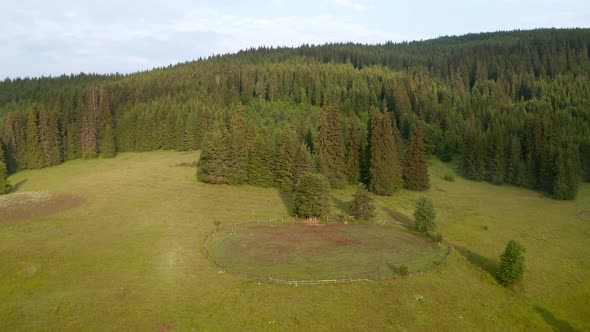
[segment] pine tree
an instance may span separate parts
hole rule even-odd
[[[229,157],[229,172],[227,175],[228,184],[241,184],[246,182],[248,177],[247,173],[248,157],[249,150],[251,146],[250,138],[247,135],[247,124],[246,115],[241,105],[240,104],[238,111],[232,114],[230,119],[229,146],[230,152]]]
[[[98,119],[98,138],[97,147],[101,157],[107,158],[111,158],[116,155],[116,151],[114,135],[114,123],[112,117],[111,105],[109,93],[104,87],[100,87],[96,93],[98,94],[98,109],[97,113]]]
[[[275,168],[275,174],[280,189],[284,191],[289,192],[293,190],[295,174],[294,176],[294,164],[298,150],[298,145],[296,133],[291,130],[284,130],[281,135],[276,157]]]
[[[308,147],[306,143],[302,143],[297,153],[296,158],[294,162],[294,183],[296,184],[301,176],[306,173],[312,173],[316,171],[313,159],[311,155],[310,149]]]
[[[274,185],[274,175],[271,166],[273,162],[273,147],[271,143],[265,135],[258,135],[253,148],[249,155],[248,170],[248,178],[247,183],[253,185],[265,187],[270,187]]]
[[[88,94],[85,113],[84,114],[82,125],[81,140],[81,154],[83,158],[93,158],[97,156],[98,152],[98,96],[97,89],[91,89]],[[145,134],[145,132],[141,134]]]
[[[417,200],[414,215],[417,230],[423,233],[428,232],[432,230],[436,227],[435,220],[436,215],[432,201],[429,197],[422,196]]]
[[[463,170],[466,178],[478,181],[483,179],[484,171],[483,154],[482,141],[478,135],[476,123],[474,116],[473,115],[468,118],[465,124],[464,148],[463,157]]]
[[[335,107],[324,106],[320,112],[318,134],[316,148],[318,167],[321,173],[327,176],[332,187],[337,188],[341,188],[346,184],[345,163],[345,150],[341,115],[338,109]]]
[[[522,153],[522,149],[520,141],[518,137],[514,136],[511,141],[510,146],[510,156],[509,165],[507,169],[506,182],[514,185],[519,186],[523,185],[525,181],[525,166],[523,160]]]
[[[524,273],[524,247],[518,242],[514,240],[510,240],[508,243],[504,252],[500,257],[500,264],[496,276],[496,278],[501,285],[506,286],[515,284],[521,281]]]
[[[60,164],[62,161],[61,142],[59,121],[57,111],[42,109],[39,115],[39,135],[43,153],[44,163],[45,166],[52,166]]]
[[[227,184],[228,180],[227,177],[231,169],[230,156],[231,152],[227,129],[222,125],[216,129],[206,134],[204,145],[199,160],[197,172],[197,177],[201,182],[216,184]]]
[[[101,145],[101,149],[100,153],[101,157],[107,158],[111,158],[115,157],[116,153],[116,149],[115,145],[113,129],[109,125],[108,127],[103,128],[102,132]]]
[[[364,220],[368,220],[374,217],[374,213],[375,207],[373,203],[369,193],[363,184],[358,184],[357,189],[354,195],[353,199],[350,203],[350,207],[351,215],[358,219]]]
[[[554,181],[554,186],[552,192],[552,196],[557,199],[572,200],[576,197],[578,190],[580,178],[580,172],[578,152],[578,147],[572,144],[568,144],[568,147],[560,149],[556,158],[556,169]]]
[[[300,178],[295,187],[293,201],[294,207],[293,211],[295,215],[305,217],[319,217],[325,215],[329,212],[329,193],[330,187],[329,182],[323,175],[316,173],[304,173]]]
[[[419,120],[414,128],[408,149],[405,156],[404,171],[404,183],[406,188],[410,190],[425,190],[429,188],[429,177],[425,154],[422,130]]]
[[[347,137],[346,170],[346,174],[348,179],[348,183],[355,184],[359,182],[361,173],[360,169],[361,153],[361,145],[359,131],[357,122],[355,118],[352,118],[349,125]]]
[[[5,154],[2,142],[0,142],[0,195],[9,193],[11,191],[12,187],[9,182],[7,176],[8,178],[8,175]]]
[[[369,171],[369,189],[374,193],[378,195],[391,195],[400,187],[402,180],[402,174],[400,162],[397,154],[397,150],[390,118],[380,112],[377,108],[373,107],[370,111],[369,118],[369,139],[370,145],[369,158],[370,162]]]
[[[27,168],[31,169],[35,169],[44,167],[44,164],[42,148],[40,143],[37,110],[36,105],[32,105],[29,110],[27,115],[26,138],[25,155]]]
[[[71,160],[76,159],[81,157],[80,148],[80,131],[76,123],[71,123],[66,126],[66,131],[65,154],[65,160]]]

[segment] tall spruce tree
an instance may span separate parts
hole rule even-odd
[[[306,143],[302,143],[297,153],[296,158],[294,162],[294,183],[296,184],[299,179],[303,174],[308,173],[312,173],[316,171],[312,155]]]
[[[334,106],[324,106],[320,112],[318,134],[316,146],[316,153],[319,171],[327,177],[332,187],[337,188],[341,188],[346,184],[345,161],[345,150],[343,128],[342,120],[340,111]]]
[[[360,179],[361,145],[358,125],[356,118],[351,118],[347,134],[346,165],[346,173],[348,180],[348,184],[357,184]]]
[[[262,135],[258,134],[253,148],[249,155],[248,170],[248,178],[247,183],[253,185],[265,187],[270,187],[274,185],[274,176],[272,168],[273,160],[273,145],[269,140],[267,135]]]
[[[98,94],[98,109],[97,114],[98,120],[98,139],[97,143],[100,156],[106,158],[111,158],[116,155],[116,151],[114,133],[114,123],[112,117],[110,94],[106,88],[100,87],[96,93]]]
[[[471,180],[479,181],[483,179],[484,173],[483,151],[482,140],[477,130],[477,126],[474,115],[471,115],[467,120],[465,124],[464,146],[463,159],[463,169],[465,177]]]
[[[33,104],[30,108],[28,112],[27,118],[26,135],[26,143],[25,150],[26,164],[27,168],[31,169],[35,169],[44,167],[43,151],[41,145],[39,136],[38,117],[38,113],[37,106]]]
[[[373,203],[370,195],[366,188],[363,184],[358,184],[357,189],[350,204],[350,209],[351,215],[355,217],[355,219],[368,220],[374,217],[374,213],[375,207]]]
[[[5,153],[3,148],[3,144],[0,140],[0,195],[8,193],[11,191],[12,187],[9,182],[7,177],[8,177],[7,167],[6,162]]]
[[[384,115],[376,108],[372,106],[369,116],[369,142],[370,146],[369,157],[370,161],[369,174],[369,190],[378,195],[391,195],[400,187],[402,180],[402,171],[394,137],[391,121],[388,115]]]
[[[300,178],[295,187],[293,199],[293,211],[295,215],[305,217],[318,217],[326,215],[329,211],[329,193],[330,187],[329,182],[323,175],[316,173],[304,173]]]
[[[95,158],[98,154],[98,108],[99,98],[97,89],[92,88],[88,94],[85,112],[83,117],[81,137],[81,156],[84,158]],[[144,132],[143,136],[148,132]]]
[[[275,172],[277,181],[280,189],[284,191],[289,192],[293,190],[295,176],[294,175],[295,170],[294,165],[298,150],[297,134],[291,130],[284,130],[281,135],[275,160]]]
[[[197,177],[201,182],[216,184],[225,184],[229,183],[227,177],[230,172],[232,165],[230,160],[231,156],[231,152],[227,129],[222,124],[218,128],[211,131],[206,134],[204,144],[198,164]]]
[[[410,190],[425,190],[429,188],[429,180],[428,169],[426,161],[423,139],[422,129],[419,121],[416,121],[408,149],[405,156],[404,165],[404,183],[406,188]]]
[[[53,109],[42,109],[39,115],[39,135],[43,153],[44,163],[45,166],[52,166],[60,164],[63,160],[62,158],[60,129],[59,120],[57,112],[57,107],[53,105]]]
[[[229,172],[227,178],[229,184],[241,184],[246,182],[248,178],[247,170],[248,160],[248,154],[252,145],[248,136],[248,125],[245,112],[240,104],[238,110],[231,114],[229,130]]]

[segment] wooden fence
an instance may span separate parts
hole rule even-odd
[[[231,229],[232,232],[240,228],[259,224],[282,223],[294,223],[301,219],[297,217],[285,217],[281,218],[275,218],[239,223],[235,223],[224,227],[218,228],[208,235],[203,245],[203,249],[206,256],[212,263],[226,273],[260,283],[270,283],[295,286],[302,285],[308,285],[331,284],[356,282],[385,280],[399,277],[403,277],[397,273],[389,276],[368,276],[364,278],[347,278],[331,279],[309,280],[287,280],[263,276],[254,276],[228,270],[216,262],[214,258],[209,254],[208,245],[211,239],[220,231]],[[418,276],[436,269],[446,262],[452,253],[452,246],[447,241],[442,242],[447,248],[447,253],[443,259],[425,270],[409,273],[405,276]],[[381,223],[399,225],[407,227],[409,225],[395,221],[380,220]],[[334,217],[322,217],[323,220],[334,220]]]

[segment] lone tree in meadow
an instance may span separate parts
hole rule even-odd
[[[350,204],[351,215],[355,217],[355,219],[370,220],[374,215],[375,207],[373,203],[369,193],[363,184],[359,184],[355,193],[353,199]]]
[[[315,173],[306,173],[300,176],[295,188],[293,201],[294,205],[294,209],[293,211],[296,215],[306,217],[319,217],[327,214],[329,210],[329,206],[328,202],[330,186],[328,180],[323,175]]]
[[[404,183],[405,187],[410,190],[414,190],[419,191],[429,189],[429,177],[425,154],[425,149],[423,139],[422,129],[419,120],[415,126],[409,146],[405,156],[403,173]]]
[[[5,160],[4,150],[3,149],[1,141],[0,143],[0,195],[8,193],[12,188],[7,178],[7,166]]]
[[[419,232],[425,233],[432,230],[436,227],[435,220],[435,211],[431,198],[423,196],[419,198],[416,204],[414,215],[416,226]]]
[[[523,246],[517,241],[511,239],[508,243],[504,252],[500,257],[500,265],[496,275],[496,278],[499,283],[504,286],[508,286],[519,282],[522,280],[524,269],[524,256],[523,254],[525,250]]]

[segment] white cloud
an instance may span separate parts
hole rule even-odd
[[[347,7],[353,9],[357,11],[365,11],[369,9],[368,5],[352,0],[334,0],[334,3],[341,6]]]

